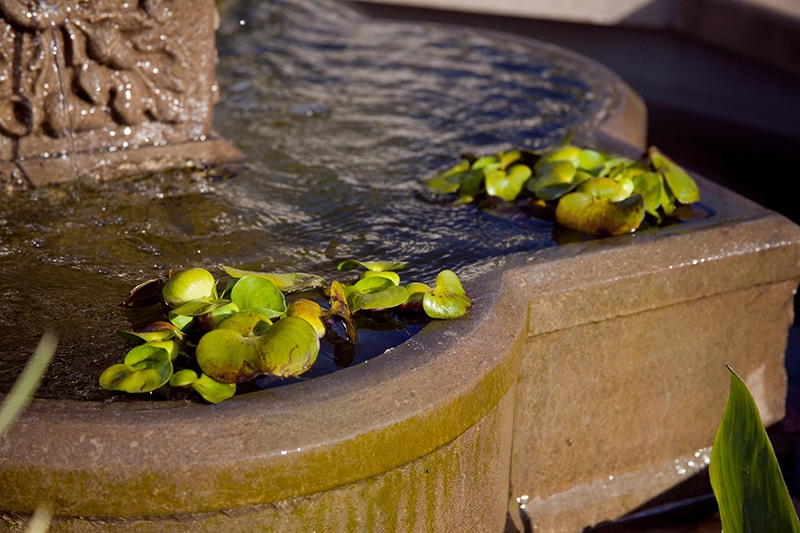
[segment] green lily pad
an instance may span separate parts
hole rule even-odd
[[[401,270],[407,266],[407,262],[374,261],[368,261],[364,262],[355,260],[346,260],[339,263],[337,267],[338,271],[349,271],[360,267],[369,271],[380,272]]]
[[[463,316],[471,308],[472,304],[471,300],[467,295],[459,279],[455,273],[449,270],[444,270],[438,274],[435,282],[435,286],[432,291],[423,294],[423,308],[428,316],[435,319],[453,319]]]
[[[216,283],[212,274],[207,270],[200,268],[190,268],[174,275],[167,281],[162,289],[162,297],[167,304],[172,307],[176,307],[182,304],[196,300],[204,300],[214,298],[215,287]]]
[[[264,334],[258,337],[258,369],[272,375],[285,378],[299,375],[307,371],[316,361],[320,347],[320,342],[313,327],[305,320],[293,317],[287,317],[278,321]]]
[[[266,278],[257,276],[246,276],[238,280],[231,291],[231,301],[236,304],[240,311],[250,311],[259,313],[268,318],[275,318],[283,315],[286,311],[285,296],[272,281]]]
[[[263,277],[273,282],[280,291],[285,292],[292,292],[314,288],[323,287],[326,282],[323,277],[311,274],[301,273],[269,273],[245,270],[235,268],[227,266],[222,266],[223,270],[232,277],[237,279],[247,276]]]
[[[172,375],[173,369],[169,351],[164,348],[146,344],[135,348],[129,352],[125,359],[125,363],[112,365],[103,372],[99,379],[100,386],[105,389],[134,393],[143,393],[155,391],[167,383]]]
[[[645,212],[642,196],[638,195],[633,196],[620,202],[615,202],[605,199],[598,199],[587,193],[581,192],[573,192],[560,199],[556,209],[556,219],[559,224],[572,229],[593,235],[603,236],[608,235],[619,235],[633,232],[641,225]]]

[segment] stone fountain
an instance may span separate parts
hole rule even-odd
[[[108,158],[224,143],[211,139],[214,4],[191,5],[197,24],[186,24],[178,1],[144,2],[96,15],[83,2],[57,4],[49,16],[3,6],[15,56],[49,54],[36,36],[68,53],[35,63],[41,73],[59,72],[66,90],[50,118],[40,86],[17,69],[8,123],[18,128],[5,139],[12,186],[42,183],[30,169],[65,164],[77,184],[28,192],[23,206],[9,199],[3,219],[0,257],[5,279],[0,325],[13,344],[35,343],[43,315],[59,330],[63,348],[39,396],[0,441],[0,531],[15,531],[43,500],[54,507],[53,531],[278,531],[495,530],[520,526],[519,501],[539,531],[569,532],[624,515],[704,470],[728,390],[727,362],[745,378],[768,425],[783,418],[786,381],[783,358],[800,271],[800,230],[788,220],[698,177],[709,217],[610,239],[558,241],[551,227],[512,218],[491,224],[468,207],[423,206],[413,194],[417,175],[448,163],[455,149],[487,151],[523,142],[554,142],[568,128],[584,141],[631,154],[644,149],[645,118],[641,101],[604,67],[543,43],[449,28],[373,22],[337,4],[313,1],[230,3],[224,13],[218,41],[222,98],[216,107],[215,128],[247,156],[249,167],[229,181],[193,172],[130,167],[121,174],[151,174],[99,183],[84,178],[129,160]],[[476,305],[462,321],[428,324],[420,333],[366,362],[294,384],[243,394],[216,406],[190,402],[126,402],[96,393],[95,376],[73,378],[66,367],[118,359],[118,342],[98,340],[129,322],[107,312],[134,282],[156,270],[230,261],[267,269],[290,241],[306,243],[288,261],[307,270],[345,254],[416,254],[421,276],[444,265],[459,270]],[[137,102],[140,121],[128,124],[117,110],[118,84],[124,78],[147,93],[146,50],[183,85],[173,114],[158,112],[156,93]],[[204,63],[201,44],[155,45],[150,29],[174,18],[209,41]],[[138,55],[133,69],[114,67],[117,60],[90,49],[103,27]],[[95,129],[53,128],[59,109],[92,109],[107,120]],[[78,71],[83,66],[104,73],[103,100],[89,101]],[[439,240],[438,217],[457,221],[460,229]],[[359,227],[326,233],[318,215],[343,227],[352,218]],[[291,199],[318,191],[327,201],[296,206]],[[560,87],[569,97],[547,106],[543,102]],[[58,395],[73,380],[78,399]],[[128,145],[110,144],[130,127]],[[261,198],[289,192],[278,206]],[[182,61],[199,60],[203,68],[184,70]],[[203,83],[176,76],[200,71]],[[559,116],[558,128],[538,117]],[[536,232],[547,235],[543,242],[528,240]],[[437,93],[437,76],[449,90]]]
[[[0,47],[3,69],[0,79],[0,175],[7,187],[37,186],[82,178],[107,178],[240,159],[241,153],[215,136],[211,128],[213,106],[219,93],[215,77],[216,51],[213,38],[219,20],[213,6],[196,10],[194,1],[157,1],[131,2],[59,0],[37,4],[13,0],[0,6],[4,31]]]

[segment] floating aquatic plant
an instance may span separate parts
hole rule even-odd
[[[451,319],[464,316],[472,305],[456,274],[448,270],[439,273],[433,286],[417,282],[401,284],[398,272],[408,264],[396,262],[364,262],[349,260],[338,264],[338,271],[363,270],[355,282],[348,284],[304,273],[274,274],[222,267],[230,279],[218,280],[204,268],[190,268],[163,279],[149,280],[135,287],[121,304],[126,307],[147,307],[161,303],[165,317],[151,323],[141,331],[119,331],[123,339],[139,344],[128,352],[122,363],[110,366],[100,375],[99,382],[104,389],[134,393],[148,393],[172,387],[191,388],[210,403],[218,403],[233,396],[239,384],[264,376],[283,378],[299,376],[313,367],[319,353],[321,337],[351,344],[358,342],[354,314],[378,312],[393,308],[422,313],[433,319]],[[315,291],[316,299],[305,297],[307,291]]]
[[[488,198],[498,198],[505,202],[530,201],[545,207],[554,207],[554,219],[560,225],[595,236],[627,234],[636,231],[648,215],[656,225],[675,215],[678,206],[700,202],[699,189],[691,176],[656,148],[652,146],[642,159],[634,159],[596,150],[566,144],[544,152],[518,150],[477,158],[465,155],[458,164],[424,181],[428,189],[435,194],[456,195],[456,203],[479,202]]]

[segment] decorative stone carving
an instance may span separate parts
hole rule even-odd
[[[0,0],[0,173],[4,182],[19,186],[65,181],[87,175],[97,178],[152,171],[181,165],[240,158],[240,154],[220,141],[211,139],[212,108],[219,94],[213,71],[216,59],[215,34],[218,17],[213,1],[171,0],[44,0]]]

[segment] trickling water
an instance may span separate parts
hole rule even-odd
[[[589,133],[615,104],[618,88],[603,70],[578,62],[556,50],[452,28],[375,22],[337,3],[313,0],[266,2],[252,0],[225,3],[218,42],[221,101],[215,112],[215,130],[248,155],[248,168],[230,180],[195,172],[165,172],[145,178],[51,188],[0,197],[0,268],[5,278],[0,290],[0,392],[7,390],[45,329],[54,329],[61,338],[58,355],[38,394],[43,397],[101,399],[109,397],[96,383],[100,370],[121,360],[127,348],[115,332],[138,320],[115,307],[133,285],[171,270],[200,265],[216,271],[221,264],[266,271],[304,271],[333,277],[338,261],[348,258],[411,261],[403,279],[431,282],[438,271],[449,267],[465,277],[481,272],[488,258],[555,245],[551,224],[525,216],[496,217],[467,206],[438,205],[421,199],[419,179],[455,161],[460,152],[489,153],[514,147],[543,147],[560,139],[568,132]]]

